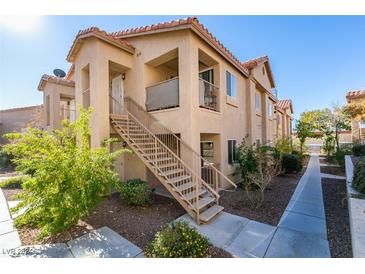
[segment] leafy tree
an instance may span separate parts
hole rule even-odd
[[[4,151],[12,155],[17,170],[31,175],[25,177],[22,186],[25,192],[17,196],[23,200],[14,209],[15,213],[21,209],[26,209],[25,213],[16,218],[15,223],[18,226],[36,227],[41,229],[38,237],[42,238],[68,229],[82,218],[87,216],[90,209],[97,205],[101,198],[109,189],[112,184],[117,181],[117,177],[112,168],[113,160],[124,151],[120,150],[113,153],[109,153],[109,145],[116,140],[111,139],[107,140],[98,148],[90,148],[89,141],[90,134],[89,129],[89,117],[92,110],[80,109],[80,118],[74,123],[64,120],[62,130],[54,130],[53,134],[34,128],[29,128],[23,133],[12,133],[5,136],[12,141],[3,147]]]
[[[365,121],[365,100],[358,102],[354,102],[350,103],[345,107],[344,111],[346,112],[353,118],[357,121]]]
[[[309,112],[305,112],[301,113],[299,120],[297,120],[295,128],[296,128],[297,136],[299,140],[300,153],[303,154],[303,149],[306,139],[312,137],[316,137],[315,132],[317,126],[318,116],[318,111],[307,111]]]

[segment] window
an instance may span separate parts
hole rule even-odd
[[[256,111],[260,111],[260,94],[256,92],[255,97],[255,107]]]
[[[261,140],[260,139],[256,139],[256,147],[260,147],[261,143]]]
[[[273,112],[273,107],[271,102],[269,102],[268,105],[268,115],[271,119],[272,118]]]
[[[232,97],[236,97],[236,77],[232,74],[230,72],[226,71],[226,91],[227,95]]]
[[[204,80],[212,84],[214,84],[214,73],[213,69],[209,69],[204,71],[203,71],[199,73],[199,77]]]
[[[263,67],[262,70],[263,75],[265,75],[265,67]]]
[[[237,162],[236,157],[236,140],[228,140],[228,163],[232,165],[233,164]]]

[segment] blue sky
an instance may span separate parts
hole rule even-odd
[[[296,117],[302,111],[330,106],[335,102],[344,104],[346,90],[365,88],[365,17],[336,16],[198,16],[199,20],[230,50],[242,61],[264,55],[269,55],[280,99],[292,98]],[[109,32],[128,28],[177,19],[185,16],[46,16],[36,20],[21,18],[14,20],[0,19],[0,109],[38,104],[42,103],[41,92],[37,91],[37,86],[42,73],[52,74],[53,68],[60,68],[67,71],[69,66],[65,59],[72,42],[78,30],[92,26],[96,26]]]

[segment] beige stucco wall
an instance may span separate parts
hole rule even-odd
[[[42,115],[43,115],[43,127],[48,130],[57,129],[61,128],[61,122],[62,118],[61,113],[61,100],[66,99],[70,100],[74,99],[75,95],[75,88],[73,87],[51,82],[46,82],[43,92],[43,97],[44,107]],[[47,115],[47,111],[49,111],[49,121],[47,121]]]
[[[351,125],[352,141],[355,142],[359,141],[363,136],[365,132],[365,129],[360,129],[360,124],[358,120],[352,119],[351,121]],[[365,101],[365,98],[352,98],[348,100],[348,103],[359,103]]]
[[[7,139],[3,138],[3,134],[13,132],[20,132],[24,131],[28,127],[32,127],[43,128],[43,123],[42,106],[30,106],[32,107],[17,108],[4,110],[0,110],[0,144],[3,144],[7,142]]]

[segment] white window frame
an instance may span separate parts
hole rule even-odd
[[[255,108],[256,112],[259,112],[261,108],[261,97],[259,93],[257,91],[255,94]]]
[[[234,74],[227,70],[226,69],[226,95],[232,97],[232,98],[236,98],[237,90],[237,78]],[[227,78],[229,78],[229,86],[228,84],[228,80]]]

